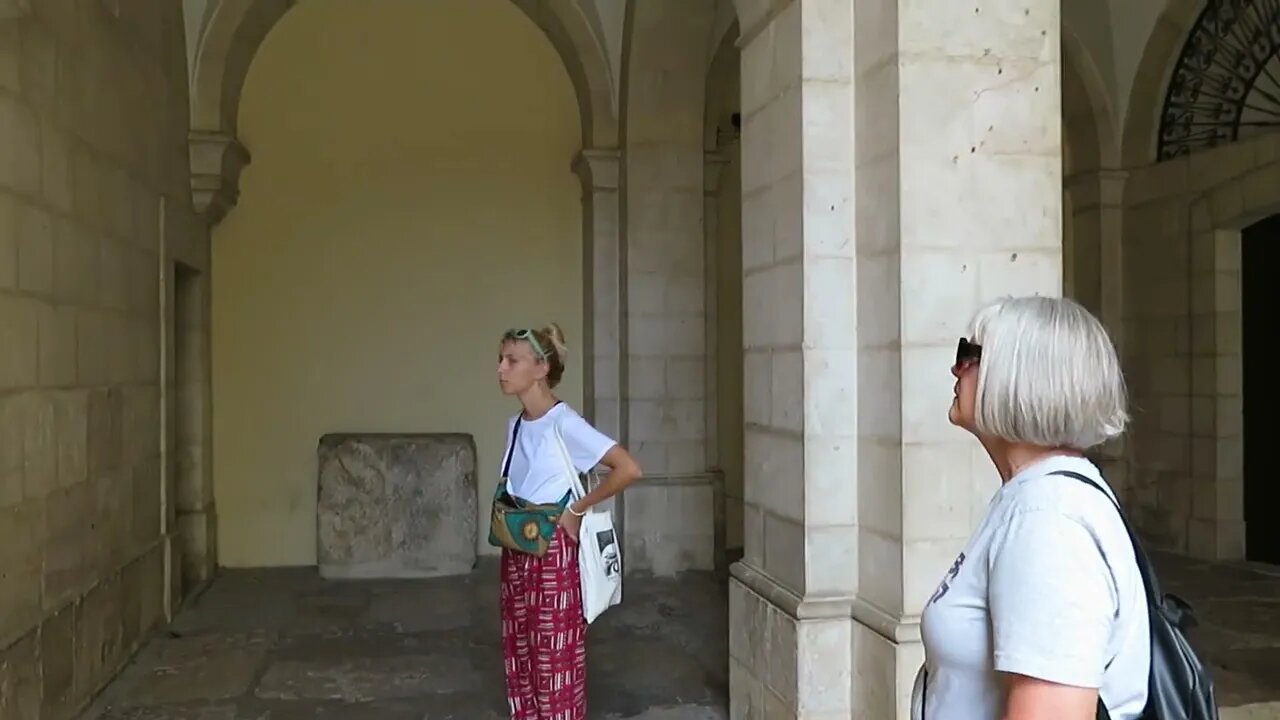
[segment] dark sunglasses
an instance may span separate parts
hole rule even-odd
[[[954,367],[959,368],[972,363],[976,363],[980,360],[982,347],[978,344],[972,342],[967,339],[962,337],[958,342],[955,359],[955,363]]]

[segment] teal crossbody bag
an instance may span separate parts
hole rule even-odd
[[[507,493],[507,483],[522,417],[517,415],[509,448],[503,464],[502,477],[496,488],[492,503],[491,521],[488,541],[490,545],[521,552],[540,557],[545,554],[557,529],[560,517],[571,497],[570,492],[557,504],[534,504]]]

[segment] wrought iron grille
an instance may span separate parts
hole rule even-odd
[[[1280,125],[1280,0],[1209,0],[1189,34],[1171,76],[1160,120],[1157,157],[1164,160],[1228,143]]]

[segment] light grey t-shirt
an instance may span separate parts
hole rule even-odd
[[[1146,702],[1150,658],[1150,638],[1144,587],[1127,530],[1109,498],[1078,479],[1049,474],[1066,469],[1088,477],[1110,491],[1097,468],[1084,458],[1057,456],[1032,464],[1002,486],[991,502],[986,517],[947,572],[923,612],[921,630],[927,657],[912,694],[912,718],[928,720],[999,720],[1003,713],[1006,687],[1000,672],[1016,673],[1060,684],[1098,688],[1113,720],[1136,718]],[[927,692],[923,692],[923,672],[927,668]]]

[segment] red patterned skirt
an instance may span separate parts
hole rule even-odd
[[[545,555],[541,558],[507,549],[502,550],[501,575],[501,611],[507,693],[512,720],[586,720],[585,620],[583,616],[577,544],[559,527]]]

